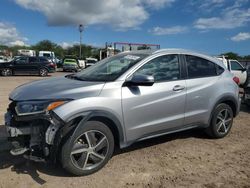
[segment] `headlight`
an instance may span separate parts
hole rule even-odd
[[[18,102],[16,108],[15,108],[17,113],[19,116],[28,115],[43,113],[47,111],[48,111],[52,110],[61,105],[67,102],[68,101],[59,101],[51,102],[45,101],[47,102],[41,101],[26,101],[24,102]]]

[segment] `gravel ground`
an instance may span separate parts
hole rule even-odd
[[[212,188],[221,187],[225,188],[232,187],[250,187],[250,109],[243,105],[240,114],[235,120],[231,133],[226,138],[218,140],[209,139],[206,135],[199,130],[188,131],[165,136],[137,143],[126,149],[117,151],[108,164],[100,171],[92,175],[85,177],[73,177],[68,174],[58,167],[48,164],[28,162],[21,157],[14,157],[3,151],[0,154],[0,188],[13,187],[30,187],[58,187],[62,188],[67,187],[148,187],[199,187]],[[5,78],[0,76],[0,150],[6,149],[8,146],[4,140],[5,133],[3,126],[3,116],[6,110],[8,103],[8,94],[17,86],[30,81],[36,80],[44,78],[33,76],[17,76]],[[62,75],[62,73],[56,73],[52,76],[57,76]]]

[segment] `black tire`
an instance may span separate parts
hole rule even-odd
[[[105,165],[109,160],[112,156],[114,149],[114,139],[113,135],[111,131],[104,123],[96,121],[88,121],[76,132],[70,137],[68,139],[62,147],[61,156],[61,161],[63,168],[72,174],[79,176],[88,175],[96,172],[105,166]],[[98,150],[94,147],[99,146],[98,147],[102,144],[103,148]],[[87,138],[89,138],[91,145],[92,149],[90,149]],[[77,153],[81,150],[87,150],[85,151],[81,151],[83,153]],[[96,154],[100,155],[97,157]],[[99,140],[103,140],[102,142]],[[98,157],[100,156],[103,158]]]
[[[39,75],[42,77],[44,77],[48,76],[48,70],[45,68],[41,68],[39,71]]]
[[[233,118],[234,118],[232,109],[229,105],[222,103],[218,105],[217,106],[212,113],[212,118],[210,124],[210,125],[206,130],[207,133],[210,137],[218,139],[221,138],[225,137],[230,131],[233,123]],[[226,114],[227,112],[227,116]]]
[[[9,68],[5,68],[1,70],[1,75],[4,76],[12,76],[13,74],[12,70]]]

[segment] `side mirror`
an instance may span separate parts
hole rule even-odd
[[[154,77],[152,76],[140,74],[141,75],[133,75],[133,76],[129,81],[128,79],[125,83],[126,86],[152,86],[154,83]]]

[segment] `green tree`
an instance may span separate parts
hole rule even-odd
[[[236,53],[232,52],[228,52],[226,53],[220,54],[225,56],[229,59],[241,59],[241,57]]]

